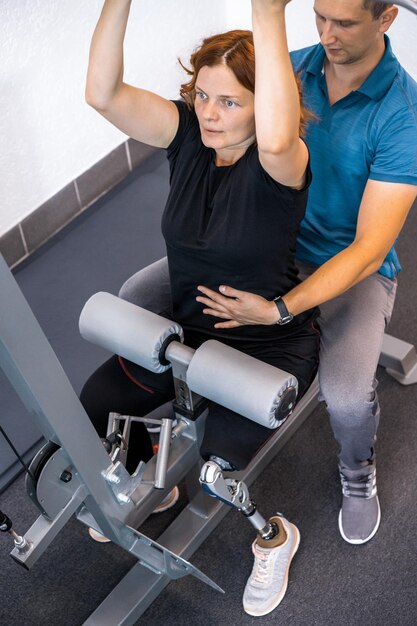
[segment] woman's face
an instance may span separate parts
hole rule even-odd
[[[212,148],[216,151],[216,165],[230,165],[238,160],[255,140],[254,94],[240,84],[232,71],[225,65],[217,65],[213,67],[204,66],[198,73],[196,83],[195,110],[199,123],[203,145]]]

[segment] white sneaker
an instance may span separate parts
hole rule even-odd
[[[252,545],[252,549],[255,559],[253,569],[245,588],[243,596],[243,606],[246,613],[253,616],[262,616],[267,614],[277,607],[284,597],[287,588],[289,568],[292,560],[299,546],[300,536],[297,527],[282,517],[274,517],[270,520],[281,523],[287,535],[285,542],[281,545],[274,548],[264,548],[258,545],[256,539]]]
[[[176,485],[155,508],[152,513],[154,514],[163,512],[169,509],[175,505],[179,498],[179,490]],[[95,541],[102,543],[106,543],[111,541],[100,532],[93,529],[94,528],[89,527],[88,532],[91,538]]]
[[[171,508],[175,505],[179,498],[179,490],[176,485],[155,508],[152,513],[154,514],[163,512]]]
[[[90,527],[89,526],[88,531],[88,532],[90,536],[94,541],[102,543],[106,543],[112,541],[106,537],[100,532]]]
[[[148,432],[152,434],[156,434],[161,432],[161,426],[162,425],[149,422],[145,422],[145,426]],[[172,428],[175,428],[177,425],[177,419],[173,419],[172,424]]]

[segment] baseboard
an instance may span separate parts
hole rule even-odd
[[[15,268],[52,237],[68,224],[81,215],[90,205],[124,179],[132,171],[155,153],[157,149],[132,139],[128,139],[87,171],[67,185],[6,233],[0,237],[0,251],[10,268]]]

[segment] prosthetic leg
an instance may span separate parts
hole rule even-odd
[[[210,461],[206,462],[202,468],[200,476],[200,483],[204,491],[211,496],[236,509],[244,515],[256,529],[259,536],[264,540],[268,541],[273,539],[278,534],[278,527],[274,522],[268,521],[268,523],[257,510],[256,503],[249,496],[248,486],[241,480],[223,476],[223,470],[228,468],[228,463],[223,460],[213,456]]]

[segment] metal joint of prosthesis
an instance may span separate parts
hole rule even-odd
[[[257,510],[256,503],[249,496],[248,487],[243,481],[224,476],[222,470],[223,460],[215,457],[204,464],[202,468],[199,480],[203,488],[209,495],[218,499],[224,503],[239,510],[250,522],[256,529],[260,537],[264,540],[271,540],[278,534],[278,527],[274,522],[266,521],[263,517]]]

